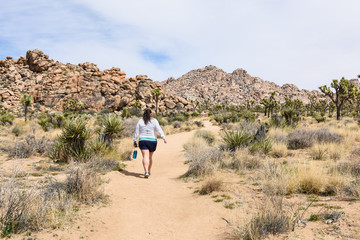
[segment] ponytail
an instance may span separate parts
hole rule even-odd
[[[149,115],[152,113],[151,109],[147,108],[147,110],[146,108],[143,115],[143,119],[146,126],[147,124],[150,120],[151,116]]]

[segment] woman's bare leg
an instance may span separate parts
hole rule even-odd
[[[154,153],[155,152],[149,152],[149,166],[148,171],[150,172],[152,165],[152,157]]]
[[[146,172],[148,172],[150,168],[149,167],[150,162],[149,157],[149,150],[142,150],[141,148],[141,152],[143,157],[142,161],[145,173]]]

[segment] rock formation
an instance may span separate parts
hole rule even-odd
[[[167,109],[187,110],[191,108],[189,102],[181,97],[171,95],[164,90],[159,82],[154,82],[145,75],[138,75],[135,77],[127,78],[126,73],[117,68],[113,68],[102,71],[94,64],[86,62],[77,65],[69,64],[65,64],[52,60],[40,50],[37,49],[32,51],[30,49],[26,54],[26,58],[22,57],[14,60],[10,57],[0,61],[0,103],[4,108],[9,109],[15,112],[21,108],[20,104],[20,100],[25,93],[33,95],[34,102],[40,110],[62,110],[63,103],[70,99],[75,99],[84,105],[85,109],[99,111],[106,109],[113,111],[118,111],[125,107],[132,107],[137,98],[140,102],[142,110],[146,107],[155,108],[155,102],[151,93],[152,90],[159,87],[162,93],[159,102],[159,110],[164,111]]]
[[[281,87],[273,82],[265,81],[260,78],[251,76],[244,69],[236,69],[230,74],[214,66],[207,66],[207,67],[190,71],[178,79],[172,78],[162,82],[162,87],[166,89],[174,95],[182,97],[188,100],[197,100],[201,101],[208,100],[213,103],[223,103],[244,104],[251,99],[258,103],[265,97],[269,97],[273,91],[277,91],[276,99],[281,102],[285,102],[285,98],[297,99],[301,100],[305,103],[309,102],[308,96],[314,94],[320,98],[322,94],[318,91],[299,90],[294,84],[285,84]]]

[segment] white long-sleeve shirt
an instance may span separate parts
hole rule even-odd
[[[162,139],[165,139],[165,136],[156,118],[151,118],[149,122],[145,125],[145,123],[143,119],[140,119],[137,124],[136,127],[133,140],[136,142],[138,137],[139,137],[139,141],[144,140],[153,141],[157,141],[157,138],[156,131],[159,133]]]

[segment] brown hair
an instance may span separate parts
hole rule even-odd
[[[152,113],[151,109],[148,108],[144,110],[143,119],[146,126],[147,124],[150,120],[151,116],[149,115]]]

